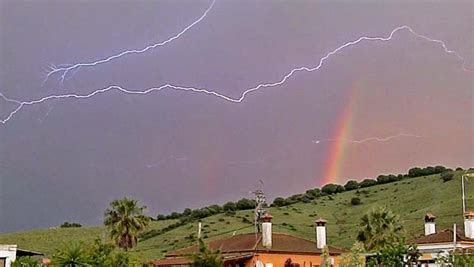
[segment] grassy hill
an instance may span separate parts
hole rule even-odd
[[[457,171],[452,181],[443,182],[439,174],[401,180],[401,181],[384,184],[317,198],[309,203],[297,203],[283,207],[274,207],[267,209],[274,217],[274,231],[287,233],[309,239],[314,239],[315,233],[313,222],[317,217],[323,217],[328,221],[327,230],[329,244],[342,247],[350,247],[355,240],[359,221],[362,214],[373,208],[380,206],[386,206],[400,216],[403,222],[409,238],[423,233],[423,218],[425,213],[432,212],[437,216],[437,230],[451,228],[454,222],[461,228],[463,224],[461,196],[461,171]],[[0,244],[17,244],[20,248],[40,251],[50,255],[67,241],[89,241],[98,237],[106,238],[107,234],[103,226],[91,227],[48,229],[44,229],[0,235]],[[194,244],[197,227],[197,222],[190,222],[174,229],[162,232],[139,242],[138,247],[131,252],[136,256],[145,259],[156,259],[161,257],[168,251]],[[203,234],[206,239],[217,239],[234,234],[253,232],[253,210],[237,211],[232,217],[221,214],[202,219],[203,225]],[[474,181],[467,181],[466,187],[467,208],[474,209]],[[177,220],[153,221],[149,230],[160,230],[176,222]],[[358,205],[350,205],[353,197],[361,198],[362,204]]]

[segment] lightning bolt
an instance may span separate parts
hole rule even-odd
[[[342,141],[350,143],[360,144],[373,141],[380,142],[386,142],[391,140],[392,139],[403,137],[422,138],[422,136],[411,134],[400,133],[400,134],[390,136],[382,138],[378,137],[369,137],[364,139],[358,140],[343,139]],[[325,142],[331,142],[340,140],[338,139],[324,139],[322,140],[316,140],[311,142],[314,144],[319,144]]]
[[[186,27],[179,33],[164,41],[147,46],[141,49],[126,50],[118,54],[113,55],[106,58],[91,62],[80,63],[72,64],[65,64],[59,67],[52,65],[50,67],[50,71],[48,72],[44,81],[45,83],[53,74],[60,74],[59,80],[63,83],[70,71],[78,71],[80,68],[96,66],[102,64],[107,63],[113,60],[127,55],[134,54],[144,53],[150,50],[158,47],[163,46],[179,38],[183,35],[189,30],[204,19],[207,15],[214,5],[216,0],[213,0],[210,5],[200,17],[192,23]]]
[[[331,51],[319,60],[319,64],[314,67],[308,67],[304,66],[293,69],[285,75],[279,81],[259,84],[242,92],[240,97],[234,98],[225,95],[218,92],[203,88],[191,87],[187,87],[170,84],[166,84],[158,87],[154,87],[141,91],[135,91],[124,88],[117,85],[112,85],[108,87],[96,90],[91,93],[82,95],[78,94],[68,94],[50,95],[36,100],[26,101],[21,101],[9,98],[0,93],[0,97],[6,101],[19,105],[5,118],[0,120],[2,124],[6,123],[18,112],[24,107],[41,103],[49,100],[56,99],[70,98],[77,99],[84,99],[91,98],[95,96],[109,91],[116,90],[126,94],[135,95],[145,95],[149,93],[168,89],[180,91],[186,91],[213,96],[232,103],[240,103],[251,93],[265,88],[276,87],[283,84],[296,73],[301,72],[312,72],[319,71],[327,60],[332,56],[337,54],[347,48],[358,44],[364,41],[383,42],[389,42],[397,32],[405,30],[411,33],[417,37],[436,44],[440,45],[443,49],[445,53],[455,55],[462,63],[462,70],[473,73],[474,71],[465,67],[465,60],[460,54],[453,50],[448,49],[447,45],[443,41],[427,37],[416,32],[410,27],[405,25],[393,29],[387,37],[375,37],[363,36],[353,41],[348,42]]]

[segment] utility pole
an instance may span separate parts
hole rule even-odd
[[[454,264],[454,260],[456,251],[457,238],[457,236],[456,232],[457,234],[456,224],[454,224],[453,227],[453,252],[452,256],[453,262]]]

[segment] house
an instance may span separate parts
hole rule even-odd
[[[425,215],[425,231],[424,235],[417,238],[413,241],[422,255],[419,259],[423,266],[436,266],[436,258],[446,256],[455,251],[462,251],[474,249],[474,212],[464,212],[464,231],[461,231],[453,229],[445,229],[437,232],[435,221],[436,218],[433,214],[429,213]]]
[[[19,249],[18,250],[17,245],[1,245],[0,243],[0,267],[10,267],[15,260],[19,257],[27,256],[31,256],[44,255],[41,253],[27,250]]]
[[[326,245],[326,221],[322,219],[315,220],[317,241],[316,242],[286,234],[276,233],[272,233],[272,216],[266,214],[262,219],[262,234],[257,234],[253,233],[236,235],[231,237],[219,240],[215,240],[207,243],[210,249],[220,251],[223,257],[225,267],[281,267],[285,266],[302,267],[316,267],[320,265],[322,257],[322,250]],[[166,267],[173,266],[189,266],[191,263],[189,256],[198,251],[198,247],[194,246],[170,252],[164,259],[158,260],[153,262],[154,266]],[[331,263],[333,266],[337,266],[339,257],[344,251],[336,247],[328,246]]]

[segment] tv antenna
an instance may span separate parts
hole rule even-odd
[[[266,197],[262,189],[257,189],[252,192],[255,196],[256,205],[255,212],[254,223],[255,221],[255,230],[256,234],[261,233],[260,224],[261,219],[266,212],[265,208],[266,206]],[[261,186],[264,184],[262,179],[258,179]]]

